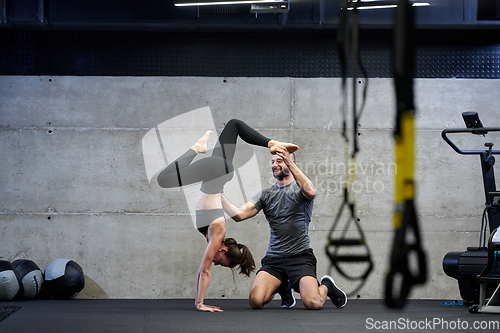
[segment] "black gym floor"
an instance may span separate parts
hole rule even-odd
[[[21,332],[93,332],[216,332],[220,333],[231,332],[239,333],[250,332],[254,333],[277,332],[289,333],[294,332],[315,332],[404,331],[426,332],[435,331],[453,331],[468,332],[499,331],[500,316],[489,314],[470,314],[467,307],[455,304],[454,301],[430,300],[409,300],[403,310],[392,310],[387,308],[381,300],[350,300],[344,309],[336,309],[329,300],[320,311],[306,310],[299,299],[294,309],[281,309],[279,300],[274,300],[261,310],[254,310],[249,307],[247,300],[208,300],[207,304],[221,306],[225,311],[221,313],[204,313],[194,310],[194,299],[142,300],[135,299],[113,300],[88,300],[74,299],[61,301],[57,300],[44,300],[0,302],[0,308],[21,307],[0,322],[0,333]]]

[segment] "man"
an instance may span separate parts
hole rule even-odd
[[[250,304],[254,309],[259,309],[272,300],[277,291],[282,295],[282,306],[290,308],[295,305],[292,288],[299,291],[304,305],[307,309],[319,309],[323,307],[327,297],[331,299],[334,305],[341,309],[347,302],[347,298],[344,292],[337,287],[331,277],[326,275],[322,278],[319,287],[316,275],[316,258],[309,244],[308,228],[312,214],[313,202],[316,195],[316,191],[313,184],[302,172],[295,163],[295,156],[283,147],[277,147],[274,155],[272,155],[271,164],[273,175],[277,180],[276,184],[254,196],[251,200],[239,208],[232,204],[223,196],[223,209],[237,222],[253,217],[262,209],[271,229],[271,233],[269,245],[266,255],[262,260],[262,266],[251,285],[250,296]]]

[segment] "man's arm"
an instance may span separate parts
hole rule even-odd
[[[234,221],[239,222],[246,219],[250,218],[254,216],[259,212],[253,203],[249,201],[242,206],[238,208],[233,204],[222,194],[222,205],[224,210]]]
[[[313,200],[316,196],[316,190],[313,184],[306,176],[298,167],[292,157],[287,150],[281,147],[276,147],[276,154],[281,157],[289,169],[304,196],[309,200]]]

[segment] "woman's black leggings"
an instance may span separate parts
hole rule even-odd
[[[238,136],[247,143],[258,146],[267,147],[270,139],[262,135],[242,121],[236,119],[232,119],[227,123],[220,136],[211,156],[196,161],[191,163],[197,154],[194,150],[190,149],[176,160],[168,165],[157,177],[158,183],[162,188],[172,188],[202,182],[201,191],[208,194],[222,193],[225,183],[232,179],[234,168],[232,163],[236,148],[236,144]]]

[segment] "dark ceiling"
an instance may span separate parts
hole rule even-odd
[[[250,13],[250,5],[225,5],[190,7],[175,7],[174,2],[187,2],[196,0],[0,0],[0,75],[101,75],[124,76],[309,77],[340,77],[342,74],[335,42],[339,24],[340,0],[291,0],[285,13]],[[417,0],[429,2],[430,6],[414,7],[417,27],[414,76],[421,78],[500,78],[500,35],[497,30],[500,26],[500,0]],[[394,9],[359,10],[361,31],[359,43],[359,52],[368,77],[392,77],[392,65]]]
[[[195,0],[0,0],[0,24],[2,29],[98,30],[157,30],[164,31],[189,30],[238,29],[248,31],[271,29],[277,30],[336,29],[339,21],[340,0],[289,0],[289,11],[285,13],[250,13],[250,5],[228,5],[185,7],[177,7],[173,4]],[[417,28],[433,29],[495,29],[500,27],[500,0],[418,0],[418,2],[428,2],[431,6],[415,7]],[[394,9],[360,10],[360,20],[362,28],[388,28],[392,26],[394,15]]]

